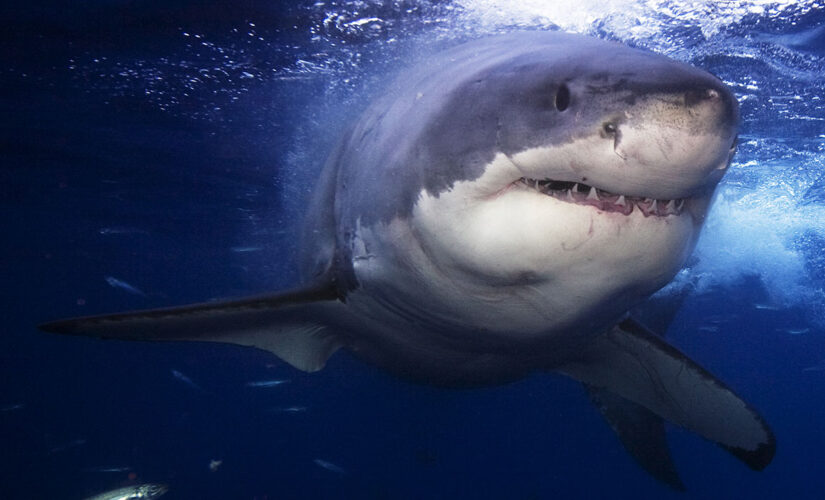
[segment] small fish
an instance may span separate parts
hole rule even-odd
[[[7,412],[19,410],[25,408],[25,403],[12,403],[2,406],[0,406],[0,412]]]
[[[246,253],[257,252],[262,250],[262,247],[256,246],[240,246],[236,247],[232,247],[229,249],[233,252],[238,253]]]
[[[118,279],[111,276],[106,276],[104,279],[108,284],[114,288],[119,288],[129,293],[136,295],[145,297],[146,295],[144,292],[130,284]]]
[[[289,380],[283,379],[276,379],[274,380],[270,380],[254,381],[246,383],[246,387],[261,388],[268,388],[278,386],[289,382]]]
[[[337,465],[325,460],[316,458],[313,461],[315,464],[329,471],[333,472],[342,476],[348,474],[344,469]]]
[[[96,466],[94,467],[88,467],[82,470],[85,472],[96,473],[111,473],[130,472],[133,468],[126,466],[119,467],[119,466],[110,467],[112,466]]]
[[[132,227],[120,226],[114,226],[110,227],[104,227],[99,229],[99,234],[104,235],[112,235],[135,234],[149,234],[148,231],[141,229]]]
[[[176,369],[172,369],[171,374],[178,380],[189,386],[197,391],[206,393],[206,391],[186,375]]]
[[[816,364],[803,369],[802,371],[804,372],[825,371],[825,360],[823,360]]]
[[[74,448],[85,445],[87,442],[85,438],[79,438],[71,441],[51,448],[48,452],[50,454],[60,453],[68,450]]]
[[[792,335],[799,335],[807,333],[810,331],[810,328],[786,328],[786,329],[779,330],[783,332]]]
[[[290,407],[286,407],[272,408],[265,411],[268,413],[299,413],[307,411],[307,407],[301,406],[291,406]]]
[[[775,306],[770,304],[756,303],[755,305],[754,303],[754,308],[758,310],[774,311],[778,311],[781,309],[777,306]]]
[[[209,468],[211,472],[216,472],[218,469],[222,464],[222,460],[211,459],[209,464]]]
[[[712,315],[704,318],[706,322],[713,324],[720,324],[727,323],[731,321],[731,317],[723,315]]]
[[[158,484],[148,483],[139,485],[123,487],[105,492],[89,497],[84,500],[134,500],[143,499],[150,500],[158,498],[168,491],[168,486],[164,484]]]

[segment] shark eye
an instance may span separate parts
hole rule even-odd
[[[555,106],[558,111],[565,111],[568,107],[570,103],[570,92],[568,88],[565,84],[562,84],[557,91],[555,99]]]

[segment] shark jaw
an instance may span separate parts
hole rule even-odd
[[[518,188],[533,190],[565,202],[593,207],[604,212],[613,212],[625,215],[630,215],[636,207],[645,217],[653,216],[657,217],[680,216],[686,202],[684,198],[677,199],[663,200],[612,193],[583,183],[551,180],[552,179],[539,180],[522,177],[512,185]]]
[[[420,259],[411,264],[413,278],[423,274],[432,278],[425,295],[434,299],[420,308],[488,332],[490,336],[537,340],[571,332],[586,336],[601,332],[629,308],[668,282],[683,264],[694,243],[698,228],[696,221],[704,209],[700,193],[672,199],[646,198],[640,188],[632,195],[620,194],[621,185],[607,192],[608,178],[582,182],[554,180],[572,176],[567,172],[547,167],[540,175],[533,176],[516,167],[503,153],[490,163],[480,178],[455,182],[451,189],[437,193],[421,192],[411,218],[402,221],[410,230],[386,233],[376,229],[366,246],[376,256],[400,245],[420,248]],[[356,271],[360,281],[370,281],[359,261]],[[460,291],[454,289],[455,283],[461,283]],[[647,192],[658,192],[653,185]]]

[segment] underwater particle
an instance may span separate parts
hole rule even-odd
[[[438,456],[435,450],[428,448],[421,448],[415,451],[415,456],[417,461],[423,465],[434,465],[437,461]]]
[[[222,464],[223,461],[219,459],[211,459],[208,467],[212,473],[216,472]]]

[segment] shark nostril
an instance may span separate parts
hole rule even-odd
[[[701,103],[705,101],[717,101],[721,99],[721,95],[718,90],[711,88],[704,88],[706,89],[691,90],[686,92],[684,97],[686,105],[693,106]]]
[[[558,111],[565,111],[569,107],[570,101],[570,92],[568,87],[563,83],[559,88],[556,94],[555,101],[555,106]]]

